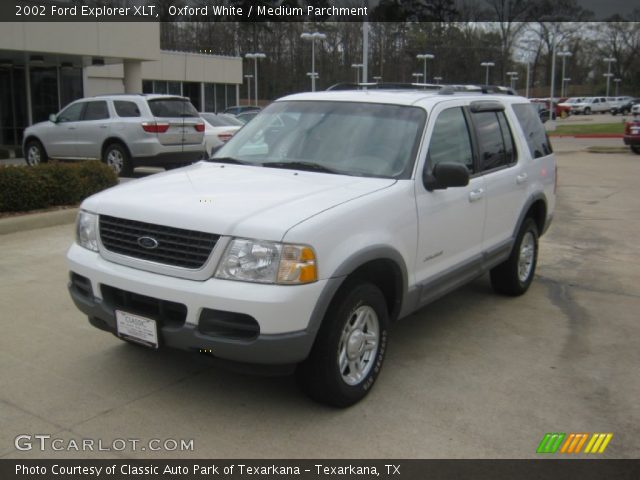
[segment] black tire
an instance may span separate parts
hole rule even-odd
[[[640,155],[640,145],[632,145],[631,148],[632,152],[636,154]]]
[[[113,169],[116,174],[121,177],[124,176],[131,176],[133,172],[133,165],[128,151],[121,143],[111,143],[104,149],[103,156],[103,162],[108,166]]]
[[[534,220],[530,217],[525,219],[518,234],[512,251],[508,259],[499,265],[493,268],[490,272],[491,283],[494,290],[498,293],[514,296],[522,295],[527,291],[534,277],[537,263],[538,251],[538,229]],[[523,259],[524,264],[522,273],[520,270],[521,264],[521,252],[524,248],[533,248],[528,263]]]
[[[33,166],[37,165],[41,163],[46,163],[48,160],[47,154],[42,144],[37,140],[30,140],[25,146],[24,158],[26,162],[29,166]]]
[[[340,291],[332,302],[327,312],[310,355],[296,370],[297,383],[308,396],[319,402],[342,408],[355,404],[367,395],[377,378],[382,366],[387,348],[388,328],[388,313],[385,299],[379,288],[372,284],[359,281],[346,284]],[[364,336],[369,335],[375,336],[375,328],[369,328],[377,322],[378,327],[377,346],[367,351]],[[360,329],[353,328],[360,313],[368,319]],[[344,354],[343,368],[341,370],[339,356],[341,350]],[[347,345],[351,345],[353,357],[351,363]],[[358,365],[362,365],[361,372],[357,371]],[[355,365],[354,371],[348,366]]]
[[[584,113],[585,115],[589,115],[591,114],[591,110],[588,106],[587,108],[585,108]]]

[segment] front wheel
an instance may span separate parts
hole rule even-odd
[[[532,218],[526,218],[516,238],[515,244],[509,258],[499,265],[493,268],[490,272],[491,283],[494,290],[499,293],[514,296],[522,295],[527,291],[533,279],[537,262],[538,250],[538,229],[536,224]]]
[[[357,282],[346,285],[334,300],[328,310],[309,358],[299,365],[296,371],[296,378],[301,389],[314,400],[337,407],[347,407],[356,403],[367,395],[377,378],[382,366],[385,355],[388,332],[388,314],[386,302],[380,289],[371,283]]]
[[[47,162],[48,158],[43,146],[39,141],[35,140],[31,140],[26,144],[25,151],[25,157],[26,163],[30,166],[34,166],[43,163]]]
[[[631,148],[632,152],[636,154],[640,155],[640,145],[632,145]]]
[[[107,146],[104,151],[103,160],[118,176],[130,176],[133,172],[133,168],[129,154],[126,148],[122,145],[118,143],[114,143]]]
[[[585,108],[584,113],[586,115],[590,115],[591,113],[591,109],[589,108]]]

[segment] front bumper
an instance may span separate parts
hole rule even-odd
[[[115,308],[124,308],[113,304],[102,287],[114,287],[136,295],[152,297],[163,302],[175,302],[187,307],[183,322],[157,322],[160,345],[196,352],[206,350],[217,358],[253,364],[281,365],[301,362],[308,356],[329,302],[340,283],[338,279],[323,280],[311,284],[294,286],[263,285],[215,279],[195,281],[147,272],[106,261],[98,254],[74,244],[66,255],[70,271],[89,280],[86,288],[79,289],[71,281],[69,291],[76,306],[89,317],[90,322],[98,328],[116,333]],[[206,334],[198,327],[204,311],[209,309],[253,317],[259,326],[259,333],[256,338],[242,339]]]

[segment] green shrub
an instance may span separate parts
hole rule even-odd
[[[42,164],[34,167],[14,166],[8,166],[0,167],[0,212],[20,212],[57,206],[78,204],[86,197],[117,184],[118,180],[116,174],[103,163],[96,161],[86,161],[77,163],[52,163]]]

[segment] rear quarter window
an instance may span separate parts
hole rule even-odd
[[[118,116],[121,117],[140,117],[141,115],[138,106],[134,102],[128,101],[114,101],[114,107]]]
[[[548,137],[544,129],[543,125],[538,116],[529,103],[524,104],[514,104],[512,107],[524,134],[532,157],[537,158],[551,154],[553,151]]]

